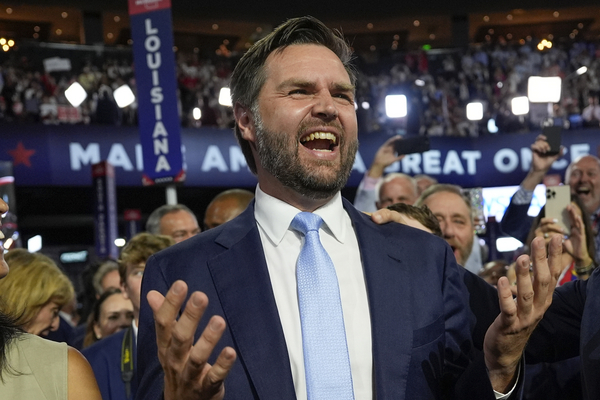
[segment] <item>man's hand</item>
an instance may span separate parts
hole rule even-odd
[[[561,262],[562,248],[562,236],[553,234],[548,247],[548,258],[546,258],[546,246],[543,238],[538,237],[533,240],[531,246],[531,261],[533,268],[533,279],[530,275],[530,257],[526,255],[520,256],[517,260],[516,270],[517,278],[517,292],[515,300],[510,289],[508,279],[503,276],[498,282],[498,291],[501,313],[487,331],[484,342],[485,361],[493,388],[498,392],[505,393],[514,385],[517,368],[527,341],[538,323],[551,303],[553,292],[563,266]]]
[[[401,214],[395,211],[390,210],[386,208],[384,208],[371,213],[365,213],[371,216],[372,221],[379,225],[384,224],[390,222],[395,222],[399,223],[406,224],[406,223]]]
[[[188,301],[181,317],[177,321],[177,316],[187,294],[188,289],[186,284],[182,281],[177,281],[172,285],[165,298],[158,291],[150,291],[147,296],[149,304],[153,311],[157,337],[158,357],[164,371],[165,377],[164,400],[180,400],[195,399],[218,400],[224,397],[224,381],[236,360],[236,351],[230,347],[225,347],[218,357],[214,365],[210,366],[207,361],[221,337],[225,329],[225,321],[220,316],[213,316],[195,345],[193,344],[194,334],[208,304],[208,297],[203,292],[194,292]]]
[[[368,176],[375,178],[380,178],[383,176],[385,168],[386,168],[395,162],[401,160],[405,155],[397,156],[394,147],[394,143],[398,140],[402,140],[402,136],[394,136],[386,141],[378,150],[375,155],[374,159],[368,171]]]
[[[545,135],[541,134],[536,137],[536,141],[530,146],[532,153],[532,160],[530,169],[527,175],[521,184],[522,187],[527,190],[534,190],[537,184],[542,182],[544,177],[550,169],[552,164],[561,157],[563,153],[563,148],[557,155],[548,155],[547,152],[550,151],[550,146]]]

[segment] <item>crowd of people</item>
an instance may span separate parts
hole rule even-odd
[[[556,103],[551,111],[545,110],[541,113],[559,120],[567,127],[576,128],[589,126],[598,127],[600,123],[600,107],[597,102],[600,91],[600,51],[597,43],[570,40],[541,51],[536,48],[536,39],[531,39],[523,43],[509,43],[505,41],[472,45],[466,49],[440,49],[411,51],[381,50],[379,57],[358,55],[359,76],[356,101],[362,132],[386,131],[412,135],[475,137],[486,134],[518,132],[540,129],[540,118],[514,115],[511,110],[511,99],[527,94],[527,84],[529,76],[560,76],[563,80],[563,91],[560,102]],[[0,120],[11,121],[25,120],[53,124],[97,123],[135,125],[137,121],[136,104],[120,109],[113,99],[113,90],[127,83],[135,92],[134,64],[129,49],[108,53],[100,57],[93,51],[75,50],[68,52],[70,70],[47,72],[35,47],[24,46],[0,56]],[[177,52],[177,81],[180,117],[183,126],[231,128],[234,123],[232,108],[218,104],[220,89],[229,86],[231,74],[241,54],[233,51],[213,55]],[[387,118],[384,97],[389,94],[405,94],[408,99],[408,116],[400,119]],[[71,107],[63,93],[74,81],[79,82],[89,95],[78,108]],[[484,104],[484,118],[480,121],[469,121],[466,115],[466,104],[477,100]],[[575,71],[584,66],[588,68],[586,73],[579,75]],[[490,117],[496,122],[491,128],[487,125]],[[195,107],[201,111],[200,116],[194,114]]]
[[[235,132],[249,167],[259,180],[255,193],[233,188],[217,195],[206,208],[202,226],[190,208],[180,204],[160,206],[147,218],[146,231],[130,238],[118,258],[89,266],[78,302],[82,307],[73,307],[74,285],[51,258],[19,249],[0,254],[0,398],[99,399],[190,399],[194,398],[315,399],[543,399],[564,398],[597,399],[600,393],[598,353],[599,270],[600,159],[591,154],[572,161],[566,176],[574,200],[567,208],[571,229],[568,233],[543,214],[531,222],[521,212],[559,154],[551,154],[543,134],[532,145],[532,167],[512,201],[501,229],[519,239],[527,231],[526,248],[510,266],[489,267],[476,240],[472,204],[460,187],[424,176],[384,175],[385,167],[401,158],[393,153],[394,137],[382,144],[360,186],[353,205],[341,196],[359,146],[354,91],[357,76],[351,65],[351,52],[341,35],[310,16],[288,20],[247,52],[231,75]],[[539,394],[540,380],[554,383]],[[0,213],[7,213],[8,205],[0,198]]]

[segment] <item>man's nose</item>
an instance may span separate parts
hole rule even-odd
[[[331,120],[337,118],[338,114],[338,110],[333,98],[328,90],[321,90],[315,97],[315,103],[312,110],[313,116],[324,119]]]

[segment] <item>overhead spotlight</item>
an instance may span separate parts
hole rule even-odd
[[[41,235],[37,235],[30,238],[27,242],[27,246],[28,250],[30,253],[34,253],[38,251],[42,248],[42,237]]]
[[[516,97],[511,100],[511,109],[513,114],[516,115],[524,115],[528,113],[529,111],[529,100],[527,96],[518,96],[520,97]]]
[[[65,91],[65,96],[71,105],[76,108],[87,98],[87,94],[84,88],[77,82],[73,82]]]
[[[407,116],[407,99],[405,95],[387,95],[385,98],[385,104],[386,114],[388,118],[401,118]]]
[[[581,75],[586,73],[588,69],[586,66],[583,66],[579,68],[576,71],[577,75]]]
[[[528,93],[527,95],[531,103],[555,103],[560,102],[562,81],[560,77],[551,77],[531,76],[528,80]]]
[[[126,84],[119,87],[114,91],[113,95],[115,100],[117,104],[120,108],[124,108],[132,104],[135,100],[135,96],[130,87]]]
[[[416,79],[414,83],[416,84],[414,85],[421,87],[425,86],[425,81],[421,79]]]
[[[366,101],[365,101],[361,103],[361,107],[365,110],[371,109],[370,108],[370,103]]]
[[[232,102],[230,92],[230,88],[226,87],[222,87],[219,93],[219,97],[218,101],[220,105],[231,107],[232,107]]]
[[[483,104],[480,102],[472,102],[467,104],[466,109],[466,113],[467,119],[471,120],[472,121],[478,121],[482,119],[483,117]]]
[[[114,242],[115,246],[120,247],[121,247],[125,246],[126,242],[127,241],[123,238],[118,238],[114,240]]]
[[[192,115],[194,119],[195,120],[197,121],[201,119],[202,113],[200,108],[199,107],[195,107],[192,111]]]
[[[499,130],[496,124],[496,122],[494,118],[490,118],[488,121],[487,126],[488,133],[489,132],[494,134],[498,132]]]

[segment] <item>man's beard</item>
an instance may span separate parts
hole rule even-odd
[[[316,200],[325,199],[333,196],[345,186],[351,172],[358,146],[358,139],[347,142],[343,130],[339,124],[335,127],[342,132],[339,141],[340,160],[339,167],[334,161],[320,160],[314,160],[311,165],[304,165],[299,156],[299,139],[308,126],[301,126],[296,137],[291,136],[284,133],[277,133],[267,130],[258,112],[254,112],[256,133],[256,146],[261,166],[285,186],[308,198]],[[334,177],[329,178],[319,174],[321,167],[337,168],[337,172]],[[323,127],[323,122],[319,121],[318,125]]]

